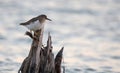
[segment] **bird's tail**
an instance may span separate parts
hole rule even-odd
[[[20,23],[19,25],[26,25],[24,23]]]

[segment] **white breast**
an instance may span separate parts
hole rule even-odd
[[[33,31],[35,31],[41,29],[43,26],[43,24],[40,24],[39,20],[38,20],[34,22],[32,22],[28,25],[26,25],[27,28]]]

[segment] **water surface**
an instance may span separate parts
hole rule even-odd
[[[66,73],[120,73],[120,42],[120,1],[118,0],[18,0],[20,1],[14,0],[1,0],[0,3],[0,73],[16,73],[20,67],[21,64],[24,59],[28,54],[32,40],[28,37],[24,35],[25,31],[27,30],[25,27],[19,26],[19,23],[24,22],[28,20],[33,17],[37,16],[41,14],[45,14],[54,21],[51,22],[47,21],[45,26],[44,43],[46,43],[47,35],[47,34],[50,30],[52,37],[54,50],[52,51],[56,54],[61,47],[65,45],[64,54],[64,62],[63,67],[64,65],[66,69]]]

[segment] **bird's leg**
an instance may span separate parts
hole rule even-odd
[[[37,35],[37,33],[38,32],[34,31],[34,34]]]

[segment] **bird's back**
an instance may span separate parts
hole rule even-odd
[[[29,24],[38,20],[38,17],[34,17],[36,18],[33,18],[26,22],[20,23],[20,25],[29,25]]]

